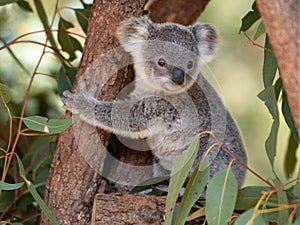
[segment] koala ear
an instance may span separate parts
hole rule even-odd
[[[218,40],[218,35],[214,27],[210,25],[198,23],[194,25],[189,27],[190,31],[195,35],[197,41],[197,45],[201,59],[206,62],[212,59],[215,54],[217,46]]]
[[[130,53],[134,53],[139,46],[139,42],[140,43],[147,40],[148,38],[149,30],[154,27],[154,24],[148,17],[144,16],[143,17],[137,18],[131,18],[121,23],[117,30],[117,35],[119,39],[120,42],[126,51]]]

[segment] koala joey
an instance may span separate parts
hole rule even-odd
[[[80,117],[83,121],[116,134],[134,139],[144,139],[156,158],[153,168],[154,176],[169,174],[176,159],[190,144],[192,137],[203,131],[212,131],[224,146],[228,149],[241,161],[246,164],[247,158],[243,142],[238,129],[232,117],[225,107],[217,93],[200,72],[202,63],[209,61],[214,55],[217,43],[217,34],[214,28],[210,25],[198,23],[192,26],[184,26],[173,23],[154,23],[146,16],[138,18],[131,18],[121,23],[117,31],[118,38],[122,46],[132,57],[134,63],[135,75],[134,90],[125,98],[116,99],[110,102],[97,100],[94,96],[98,86],[95,86],[87,91],[84,82],[80,85],[79,93],[64,92],[63,101],[65,108],[75,113],[80,113]],[[208,155],[211,177],[217,172],[227,167],[232,157],[219,147],[215,146],[210,151]],[[204,154],[214,141],[210,134],[201,135],[199,150],[194,164],[191,168],[191,172],[195,169]],[[231,167],[240,188],[245,178],[246,169],[235,161]]]

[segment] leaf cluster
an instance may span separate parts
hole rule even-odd
[[[239,33],[244,32],[247,39],[251,41],[251,45],[260,47],[264,52],[264,58],[262,74],[264,89],[257,95],[265,104],[273,120],[270,132],[265,143],[265,150],[273,170],[274,176],[271,180],[271,183],[267,180],[254,173],[259,179],[263,179],[267,186],[251,186],[238,190],[236,182],[229,165],[228,169],[222,171],[217,174],[209,181],[208,176],[209,172],[200,165],[194,172],[189,180],[180,203],[176,202],[182,186],[190,168],[193,162],[195,152],[198,148],[199,137],[194,139],[190,147],[177,162],[179,162],[173,170],[178,166],[181,166],[182,171],[172,174],[170,181],[169,191],[167,199],[166,210],[166,218],[165,225],[180,225],[199,217],[203,218],[202,224],[225,225],[229,224],[240,225],[265,225],[269,224],[288,225],[295,225],[300,223],[300,195],[299,190],[300,186],[299,171],[296,175],[298,178],[291,180],[283,184],[274,168],[274,164],[277,151],[278,132],[280,125],[280,115],[279,104],[281,104],[281,111],[286,123],[290,130],[290,136],[288,142],[288,148],[285,155],[284,173],[289,180],[296,171],[296,158],[299,140],[284,88],[281,81],[280,76],[276,77],[278,69],[276,57],[273,53],[271,44],[267,35],[258,10],[254,1],[251,9],[242,19],[242,23]],[[253,40],[245,33],[259,20],[259,24],[254,34]],[[197,201],[204,189],[203,182],[208,182],[205,201]],[[265,45],[261,46],[255,42],[261,35],[265,35]],[[184,161],[187,153],[191,157],[189,161]],[[250,168],[246,168],[251,172],[254,172]],[[182,162],[186,163],[182,167]]]
[[[26,14],[30,15],[36,13],[44,29],[22,34],[10,41],[6,41],[0,34],[0,40],[4,44],[0,47],[0,51],[7,51],[15,62],[15,65],[25,72],[18,75],[18,78],[23,79],[24,75],[30,78],[26,90],[23,102],[16,107],[20,110],[15,110],[16,106],[14,99],[10,92],[10,87],[0,81],[0,110],[3,111],[8,120],[6,128],[0,131],[1,136],[0,141],[0,169],[1,173],[0,188],[0,224],[24,224],[28,225],[33,224],[39,224],[41,213],[45,214],[53,224],[58,224],[57,219],[53,216],[45,203],[42,199],[45,193],[45,188],[50,166],[56,146],[57,139],[57,135],[69,127],[77,118],[77,115],[66,119],[56,118],[49,118],[39,115],[26,115],[26,108],[28,108],[28,102],[32,101],[33,96],[32,85],[38,76],[45,76],[57,81],[57,92],[61,95],[64,90],[70,90],[74,83],[76,72],[76,59],[80,58],[82,50],[82,40],[86,37],[78,32],[74,32],[70,30],[76,21],[79,23],[84,34],[87,32],[88,20],[91,5],[86,4],[81,0],[82,8],[70,8],[62,6],[58,7],[58,1],[55,2],[55,9],[52,16],[47,15],[44,4],[41,0],[37,0],[30,2],[23,0],[5,0],[0,2],[0,6],[12,5],[15,11],[17,6]],[[14,45],[21,45],[25,43],[35,44],[42,47],[42,55],[35,63],[34,69],[31,72],[14,51],[11,47]],[[57,59],[61,65],[59,69],[51,74],[43,73],[41,68],[41,62],[47,54]],[[63,10],[73,11],[75,16],[75,20],[69,21],[63,17]],[[45,39],[41,41],[31,40],[30,36],[38,33],[43,33]]]

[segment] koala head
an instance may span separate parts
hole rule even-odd
[[[152,22],[148,17],[141,17],[139,18],[132,18],[126,21],[122,22],[118,29],[117,34],[120,41],[124,49],[132,55],[136,73],[136,79],[144,79],[146,84],[152,88],[164,91],[170,93],[177,93],[188,89],[195,81],[199,73],[201,63],[209,61],[214,56],[217,43],[217,33],[212,26],[198,23],[192,26],[185,27],[179,24],[171,23],[163,23],[161,24]]]

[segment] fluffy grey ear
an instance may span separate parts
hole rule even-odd
[[[200,57],[203,61],[208,61],[213,58],[215,54],[217,46],[218,40],[218,35],[214,27],[210,25],[197,23],[195,25],[188,27],[195,36],[198,42],[197,45],[199,51]]]
[[[153,27],[153,23],[148,17],[144,16],[143,17],[137,18],[131,18],[121,23],[117,30],[117,34],[120,42],[126,51],[130,53],[135,53],[136,50],[139,46],[139,44],[148,39],[149,30]]]

